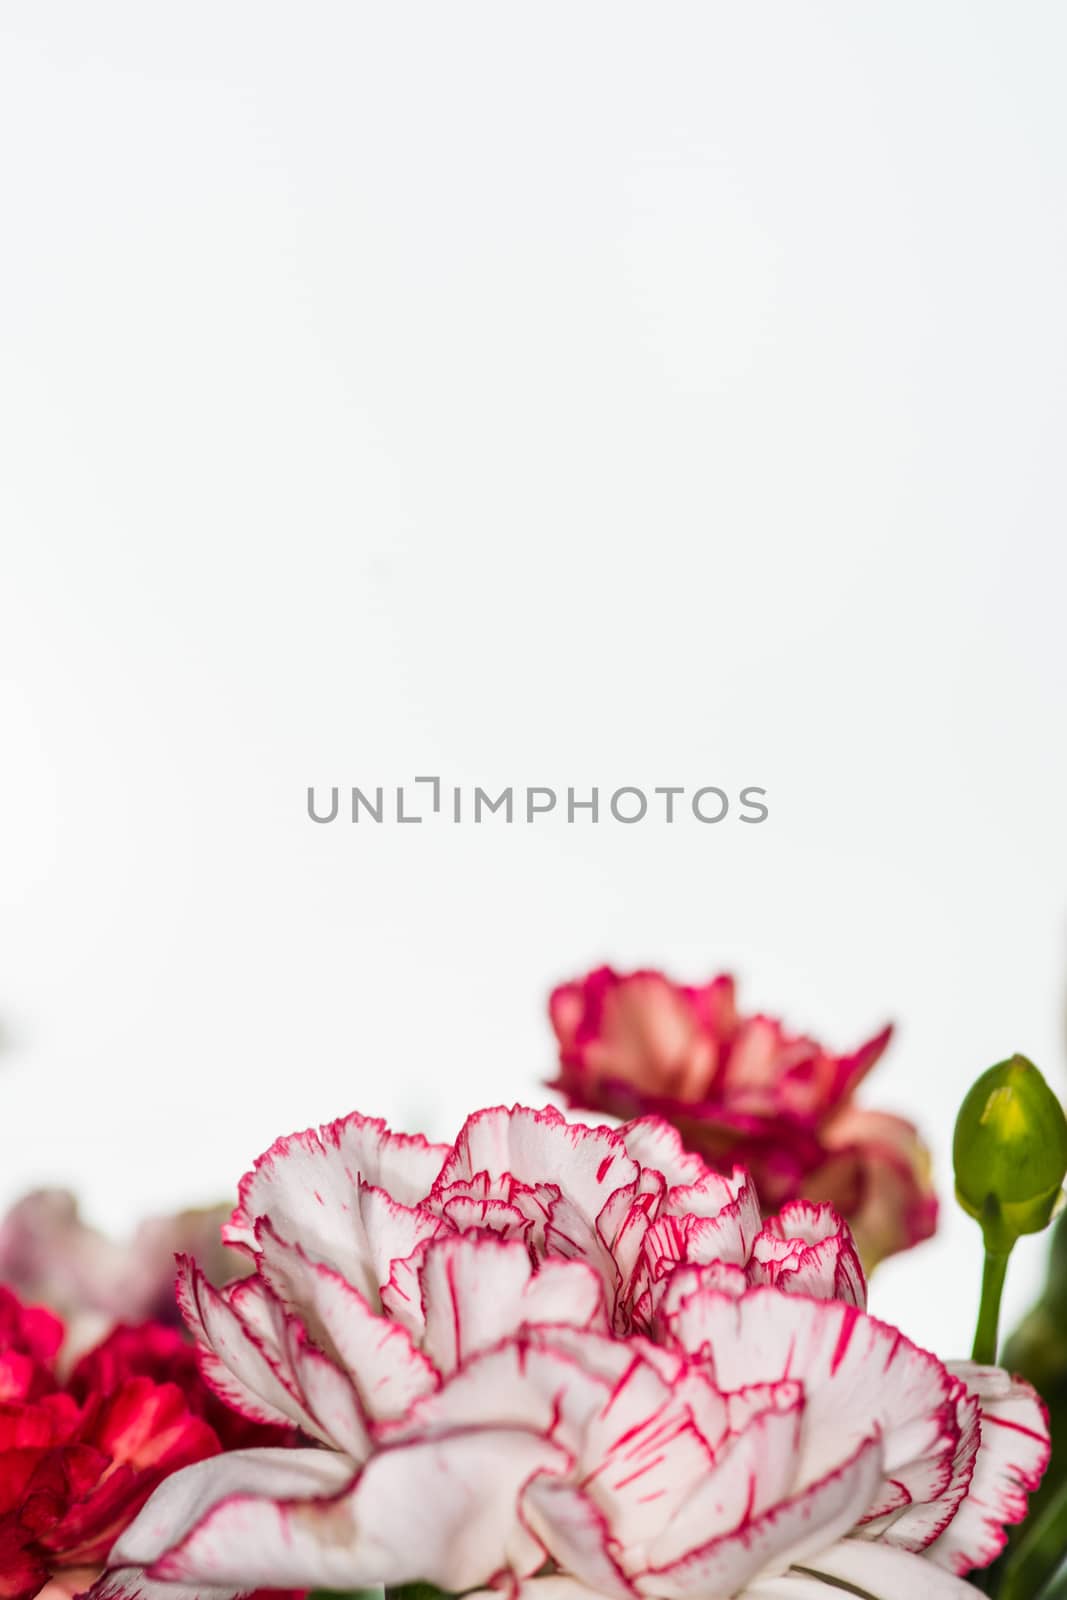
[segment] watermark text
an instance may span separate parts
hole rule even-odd
[[[496,791],[476,785],[445,784],[439,776],[422,775],[400,785],[307,787],[307,816],[315,824],[418,825],[428,822],[482,825],[533,825],[549,818],[570,825],[618,825],[694,823],[713,826],[731,819],[751,826],[766,822],[770,813],[767,788],[753,784],[730,790],[713,784],[688,789],[681,785],[599,787],[505,786]]]

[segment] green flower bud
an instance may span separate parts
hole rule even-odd
[[[1048,1224],[1061,1194],[1067,1167],[1067,1116],[1037,1068],[1023,1056],[1016,1055],[982,1073],[964,1099],[956,1123],[953,1148],[957,1200],[966,1212],[981,1222],[987,1252],[1007,1255],[1020,1235],[1042,1231]]]

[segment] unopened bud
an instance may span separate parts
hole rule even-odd
[[[953,1150],[957,1197],[961,1206],[982,1224],[987,1252],[1007,1255],[1020,1235],[1041,1231],[1048,1225],[1061,1194],[1067,1167],[1067,1116],[1037,1068],[1023,1056],[1016,1055],[982,1073],[964,1099],[956,1122]]]

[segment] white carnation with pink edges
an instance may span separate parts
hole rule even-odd
[[[251,1274],[219,1292],[189,1260],[182,1264],[181,1299],[208,1383],[248,1417],[298,1426],[307,1447],[234,1451],[181,1470],[165,1482],[119,1540],[92,1600],[226,1600],[262,1586],[345,1590],[422,1581],[454,1595],[487,1590],[528,1600],[729,1600],[839,1600],[843,1592],[885,1600],[947,1600],[976,1594],[963,1575],[993,1560],[1048,1463],[1047,1421],[1034,1391],[994,1368],[944,1364],[865,1312],[866,1287],[848,1229],[828,1207],[796,1202],[765,1223],[747,1174],[716,1175],[665,1124],[650,1118],[615,1129],[578,1126],[554,1111],[496,1108],[473,1114],[451,1146],[393,1133],[359,1114],[277,1142],[246,1177],[224,1238],[249,1256]]]

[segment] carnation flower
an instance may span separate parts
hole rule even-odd
[[[244,1179],[226,1237],[248,1254],[253,1272],[221,1293],[186,1261],[181,1297],[208,1383],[253,1419],[299,1426],[313,1447],[233,1451],[174,1473],[119,1540],[92,1600],[227,1600],[267,1582],[333,1589],[426,1582],[451,1593],[490,1590],[542,1600],[727,1600],[831,1600],[850,1584],[877,1600],[960,1600],[975,1593],[961,1575],[995,1557],[1048,1461],[1047,1427],[1037,1396],[996,1369],[949,1368],[864,1311],[865,1287],[848,1232],[827,1207],[798,1202],[764,1225],[747,1175],[714,1173],[664,1123],[649,1118],[616,1130],[569,1125],[558,1112],[495,1109],[471,1116],[453,1145],[433,1145],[357,1115],[278,1142]]]
[[[852,1097],[858,1084],[883,1053],[893,1031],[888,1027],[850,1055],[835,1056],[809,1038],[788,1034],[779,1022],[760,1015],[738,1014],[733,979],[725,974],[698,988],[679,985],[655,970],[621,975],[606,966],[554,990],[549,1013],[560,1048],[560,1074],[553,1084],[572,1107],[598,1110],[624,1119],[651,1113],[663,1117],[679,1129],[688,1147],[722,1170],[742,1162],[753,1174],[765,1207],[771,1210],[798,1196],[831,1203],[848,1220],[866,1267],[933,1234],[938,1206],[930,1183],[928,1156],[913,1125],[900,1117],[856,1107]]]
[[[0,1290],[0,1595],[6,1600],[30,1600],[50,1577],[69,1569],[90,1569],[101,1566],[116,1535],[170,1471],[218,1451],[219,1442],[208,1424],[192,1412],[180,1387],[145,1377],[118,1375],[115,1383],[99,1390],[85,1383],[70,1388],[59,1383],[54,1366],[65,1333],[60,1320],[44,1310],[23,1307],[8,1290]]]
[[[297,1431],[287,1426],[266,1425],[253,1421],[224,1403],[202,1378],[195,1346],[178,1329],[150,1322],[136,1326],[120,1325],[76,1361],[65,1386],[80,1401],[97,1392],[112,1393],[132,1377],[148,1378],[158,1384],[169,1383],[179,1387],[191,1412],[207,1421],[222,1448],[228,1450],[246,1446],[291,1445],[297,1442]]]
[[[23,1306],[7,1289],[0,1289],[0,1597],[4,1600],[28,1600],[42,1592],[53,1595],[83,1593],[98,1574],[115,1539],[164,1478],[175,1469],[218,1453],[222,1443],[277,1443],[293,1436],[276,1430],[267,1431],[230,1411],[203,1385],[190,1347],[177,1331],[156,1325],[117,1329],[106,1342],[84,1355],[64,1381],[58,1371],[66,1331],[61,1320],[47,1309]]]

